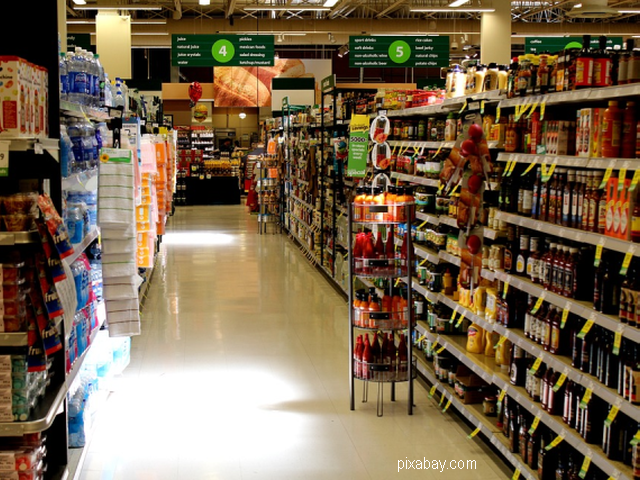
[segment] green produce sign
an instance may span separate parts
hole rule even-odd
[[[349,64],[351,68],[406,67],[421,67],[434,68],[447,67],[449,63],[449,36],[443,36],[393,37],[389,36],[351,36],[349,43]]]
[[[525,53],[538,53],[545,52],[556,53],[565,49],[568,44],[572,42],[576,42],[582,45],[582,37],[525,37]],[[622,47],[623,41],[623,37],[607,37],[607,47],[612,48],[616,46]],[[595,49],[599,48],[599,38],[592,36],[590,46]]]
[[[335,74],[329,76],[324,78],[321,82],[321,89],[322,93],[330,91],[335,87],[336,81]]]
[[[361,178],[365,176],[368,157],[369,133],[369,119],[368,115],[353,115],[350,124],[348,155],[348,162],[346,176],[351,177],[359,177]]]
[[[172,65],[185,67],[192,66],[200,67],[233,66],[249,67],[253,66],[264,67],[274,65],[274,37],[269,35],[172,35]]]

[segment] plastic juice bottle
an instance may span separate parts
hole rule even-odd
[[[362,256],[364,260],[363,263],[363,273],[367,274],[369,273],[373,273],[368,261],[368,260],[376,258],[374,246],[372,236],[366,235],[363,242],[364,243],[363,248],[363,252]]]
[[[363,221],[367,222],[371,222],[374,220],[374,216],[371,211],[369,207],[374,204],[374,199],[373,201],[374,195],[372,189],[364,186],[365,192],[363,207]]]
[[[601,139],[602,145],[602,156],[608,158],[620,157],[621,145],[622,123],[622,113],[618,106],[618,101],[609,101],[608,107],[604,112],[602,123]]]
[[[381,187],[376,187],[375,192],[373,198],[373,205],[378,206],[385,205],[386,201],[386,193]],[[378,212],[372,215],[372,221],[379,222],[383,222],[387,221],[387,214],[383,212]]]

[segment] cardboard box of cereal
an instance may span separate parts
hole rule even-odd
[[[15,56],[0,56],[0,136],[11,137],[25,137],[32,136],[31,115],[31,104],[32,68],[26,60]]]

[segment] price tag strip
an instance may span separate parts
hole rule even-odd
[[[548,451],[554,448],[560,444],[564,439],[565,438],[561,435],[558,435],[549,445],[545,446],[545,450]]]
[[[621,343],[623,336],[624,329],[624,325],[620,324],[622,325],[619,325],[615,333],[614,334],[614,339],[612,353],[615,355],[619,355],[620,351]]]
[[[556,383],[553,387],[552,390],[557,393],[564,384],[566,380],[568,371],[568,369],[565,369],[558,379]]]
[[[518,468],[517,467],[513,474],[511,478],[511,480],[518,480],[520,476],[521,472],[522,471]]]
[[[598,188],[599,189],[604,189],[609,180],[611,176],[613,171],[613,166],[612,168],[611,166],[606,169],[605,174],[601,183]]]
[[[531,368],[530,368],[529,372],[533,375],[538,371],[541,365],[543,360],[542,357],[538,357],[535,361]]]
[[[619,406],[617,405],[612,405],[608,415],[604,423],[607,427],[611,427],[611,425],[615,419],[619,410]]]
[[[583,479],[586,477],[589,467],[591,463],[591,457],[592,453],[589,452],[585,457],[583,463],[579,472],[579,477]]]
[[[601,239],[596,247],[594,263],[594,267],[598,268],[597,267],[601,264],[600,263],[602,256],[604,244],[604,238],[601,238]]]
[[[534,315],[536,314],[542,305],[544,301],[546,294],[545,296],[545,292],[543,292],[536,302],[536,303],[531,311],[531,314]]]
[[[632,179],[631,185],[630,186],[629,191],[634,191],[637,185],[640,180],[640,170],[636,170]]]
[[[632,259],[636,251],[636,247],[635,245],[631,245],[625,255],[622,266],[620,271],[620,275],[625,276],[626,276],[629,267]]]
[[[579,406],[581,409],[585,409],[587,406],[592,396],[593,392],[592,388],[587,388],[582,398],[581,399]]]
[[[437,386],[435,385],[433,385],[430,390],[428,396],[430,398],[432,398],[436,392],[437,390]]]
[[[571,306],[571,302],[567,302],[564,309],[563,310],[561,321],[561,326],[560,324],[561,329],[564,329],[569,315]]]
[[[578,334],[577,337],[582,340],[589,332],[593,326],[594,324],[594,320],[590,319],[584,324],[584,325]]]
[[[442,410],[443,413],[445,413],[448,409],[450,406],[452,402],[452,401],[453,400],[449,399],[445,406]]]
[[[535,432],[538,426],[541,419],[539,416],[536,416],[532,422],[530,429],[528,430],[528,434],[531,435]]]
[[[468,439],[472,439],[473,438],[481,431],[481,427],[479,426],[467,436]]]

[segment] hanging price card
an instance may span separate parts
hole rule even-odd
[[[419,266],[421,266],[425,264],[428,260],[428,258],[424,258],[419,264]]]
[[[495,349],[496,349],[501,345],[507,340],[506,337],[501,336],[497,343],[492,347]]]
[[[614,421],[616,417],[619,410],[619,406],[615,405],[612,405],[608,415],[604,422],[607,427],[611,427],[612,422]]]
[[[400,284],[402,280],[401,278],[397,278],[397,279],[394,286],[396,287]]]
[[[634,173],[634,175],[630,186],[629,191],[634,191],[637,185],[640,180],[640,170],[636,170]]]
[[[456,328],[460,327],[464,319],[465,318],[463,314],[461,313],[458,319],[458,320],[455,325]]]
[[[450,323],[453,323],[459,311],[459,306],[456,306],[454,310],[450,319]]]
[[[482,99],[480,109],[480,114],[483,115],[484,115],[486,101]]]
[[[633,438],[630,442],[630,444],[634,446],[639,444],[640,442],[640,430],[638,430],[636,434],[635,434]]]
[[[530,368],[529,372],[533,375],[538,371],[542,363],[542,357],[538,357],[535,361],[531,368]]]
[[[506,395],[506,390],[501,390],[501,391],[498,398],[498,402],[502,402],[504,399]]]
[[[458,113],[460,114],[466,109],[468,104],[467,100],[465,100],[464,103],[461,108],[459,112]]]
[[[447,411],[450,406],[452,402],[450,398],[447,403],[443,409],[443,413]]]
[[[563,310],[563,311],[561,319],[561,329],[564,329],[565,326],[570,312],[570,302],[568,302]]]
[[[444,351],[446,347],[444,346],[440,347],[436,352],[436,354],[440,354]]]
[[[515,113],[514,117],[516,122],[520,119],[522,108],[522,106],[520,105],[516,105],[515,108]]]
[[[625,276],[627,273],[629,266],[634,255],[636,250],[636,246],[635,245],[631,245],[625,255],[622,266],[620,271],[620,275]]]
[[[561,435],[558,435],[550,444],[545,447],[545,450],[548,451],[554,448],[560,444],[564,439]]]
[[[587,454],[585,457],[579,473],[579,477],[583,479],[585,478],[591,463],[591,457]]]
[[[582,340],[589,332],[593,326],[595,322],[591,319],[589,319],[584,325],[578,334],[577,337]]]
[[[558,379],[556,383],[553,387],[553,391],[555,392],[558,392],[566,380],[567,376],[568,375],[564,372],[563,372]]]
[[[417,339],[416,344],[420,344],[426,337],[426,335],[422,335]]]
[[[585,409],[587,406],[590,400],[593,393],[593,392],[591,388],[587,388],[581,400],[580,405],[579,405],[581,409]]]
[[[535,315],[542,305],[544,301],[545,295],[543,292],[541,295],[536,302],[536,303],[531,311],[531,315]]]
[[[514,472],[512,477],[511,480],[518,480],[520,476],[521,472],[520,469],[516,469]]]
[[[509,286],[509,282],[507,281],[505,281],[503,285],[503,291],[502,298],[504,299],[508,298],[507,297]]]
[[[446,398],[444,394],[443,394],[440,399],[439,404],[440,408],[444,402],[444,401]]]
[[[431,398],[433,397],[436,392],[437,388],[436,385],[433,385],[430,390],[429,393],[428,397]]]
[[[501,114],[501,109],[502,108],[498,107],[496,109],[496,115],[495,122],[493,123],[497,124],[499,123]]]
[[[602,239],[598,245],[596,247],[594,266],[597,267],[599,266],[602,256],[604,239]]]
[[[615,355],[619,355],[622,337],[622,333],[623,327],[624,326],[620,325],[614,335],[614,340],[612,352]]]
[[[610,167],[606,169],[605,174],[601,183],[598,188],[601,189],[605,188],[606,185],[612,174],[614,168]]]
[[[554,159],[554,163],[551,164],[548,171],[548,175],[550,178],[553,174],[555,170],[557,164],[556,161],[558,159]]]
[[[534,160],[526,169],[521,175],[522,176],[524,176],[528,174],[534,167],[537,163],[537,160]]]
[[[618,175],[618,179],[623,181],[618,181],[618,192],[621,192],[623,189],[625,184],[624,180],[626,179],[627,168],[621,168],[619,171]]]
[[[541,122],[544,118],[546,109],[546,102],[542,102],[540,108],[540,118]]]
[[[540,417],[538,416],[536,416],[532,422],[530,429],[528,430],[528,434],[531,435],[535,432],[538,426],[540,421]]]
[[[435,351],[435,350],[438,345],[438,341],[436,341],[432,344],[431,349],[432,352]]]
[[[459,182],[458,185],[457,183],[451,191],[450,191],[449,195],[452,196],[457,190],[460,184]]]
[[[538,102],[534,102],[532,106],[530,111],[527,117],[527,118],[531,118],[538,106]]]
[[[481,429],[481,427],[478,427],[468,435],[467,438],[470,439],[474,438],[480,431]]]
[[[420,224],[417,228],[420,229],[424,227],[428,222],[430,220],[426,220]]]

